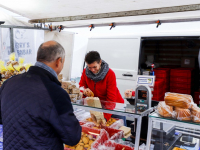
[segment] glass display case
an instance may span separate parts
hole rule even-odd
[[[79,100],[75,103],[72,103],[74,109],[81,109],[89,111],[96,111],[101,112],[118,115],[123,116],[125,116],[130,119],[128,120],[135,121],[133,120],[137,119],[137,125],[135,141],[135,150],[138,150],[139,148],[140,139],[141,125],[142,121],[142,117],[147,116],[153,110],[152,108],[144,110],[141,107],[141,111],[134,112],[134,106],[130,107],[130,105],[128,104],[116,103],[105,101],[100,101],[101,104],[97,106],[93,105],[93,107],[90,105],[88,103],[86,99],[81,99],[83,100]]]
[[[153,113],[149,115],[149,123],[148,132],[147,145],[147,149],[158,150],[199,150],[200,146],[200,123],[196,123],[191,121],[181,121],[171,118],[165,118],[161,116],[155,112],[153,112]]]

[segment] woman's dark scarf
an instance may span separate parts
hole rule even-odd
[[[109,70],[109,66],[106,62],[102,60],[101,67],[100,71],[96,74],[93,74],[89,69],[87,65],[86,70],[86,76],[95,82],[96,82],[100,81],[104,79]]]

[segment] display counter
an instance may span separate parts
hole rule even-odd
[[[74,109],[81,109],[89,111],[95,111],[112,114],[123,116],[126,116],[130,120],[134,121],[134,119],[137,119],[137,125],[135,141],[135,150],[138,150],[139,148],[140,139],[141,125],[142,119],[143,117],[148,115],[154,109],[148,109],[142,112],[138,111],[139,112],[134,112],[134,107],[135,106],[131,105],[131,108],[129,104],[114,103],[105,101],[101,101],[102,108],[100,108],[88,106],[87,102],[86,102],[84,98],[76,103],[72,103]]]
[[[147,143],[147,149],[150,149],[150,145],[153,145],[153,150],[182,150],[186,149],[191,150],[199,150],[200,146],[200,123],[196,123],[191,121],[181,121],[171,118],[167,118],[160,116],[158,113],[154,112],[153,113],[149,115],[149,122]]]

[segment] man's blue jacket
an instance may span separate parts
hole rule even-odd
[[[31,66],[29,71],[23,74],[15,76],[6,81],[1,88],[0,92],[1,110],[2,119],[3,125],[3,146],[4,150],[63,150],[63,143],[70,145],[76,145],[79,141],[81,137],[81,127],[73,112],[72,105],[68,94],[65,90],[61,88],[61,85],[57,78],[47,71],[41,68],[36,66]]]

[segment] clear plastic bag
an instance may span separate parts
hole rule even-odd
[[[171,106],[166,105],[165,101],[161,101],[163,102],[159,102],[159,103],[156,110],[157,113],[164,117],[172,117],[173,115],[173,107]]]
[[[170,106],[173,106],[182,108],[186,109],[191,108],[192,104],[194,103],[193,100],[192,96],[190,95],[185,94],[173,93],[167,92],[166,94],[165,92],[165,97],[164,99],[166,104]]]
[[[191,118],[191,113],[189,109],[185,109],[177,107],[175,107],[174,116],[172,116],[178,120],[183,121],[189,121],[193,118]]]
[[[103,145],[99,147],[99,150],[123,150],[121,149],[130,150],[134,150],[134,144],[133,144],[130,142],[124,141],[119,143],[115,143],[119,141],[109,140],[107,141],[103,144]],[[131,146],[133,147],[130,147]]]
[[[200,123],[200,108],[195,104],[194,104],[191,109],[191,113],[193,122],[196,122]]]

